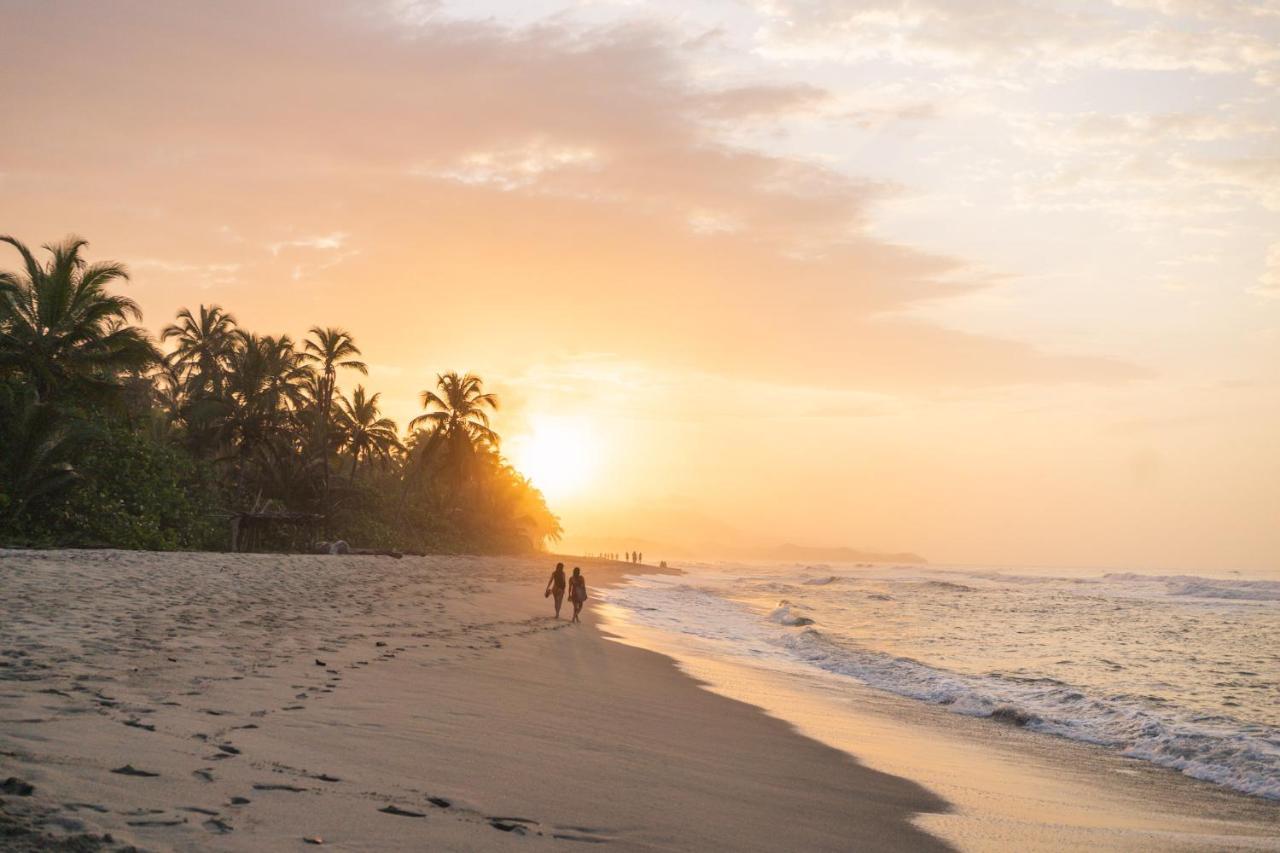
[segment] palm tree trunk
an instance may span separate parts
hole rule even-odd
[[[322,466],[322,514],[323,536],[329,537],[330,485],[327,440],[329,415],[332,402],[332,380],[326,375],[324,380],[322,398],[322,407],[320,426],[320,451]]]

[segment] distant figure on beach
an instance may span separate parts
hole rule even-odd
[[[643,563],[643,556],[642,552],[637,554],[637,563]]]
[[[566,586],[566,580],[563,562],[557,564],[551,575],[544,593],[544,597],[554,596],[555,618],[559,620]]]
[[[569,598],[573,605],[573,611],[572,622],[580,622],[579,615],[584,604],[588,597],[585,584],[585,579],[581,572],[579,567],[574,567],[572,576],[569,580]]]

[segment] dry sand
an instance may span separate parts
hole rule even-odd
[[[910,822],[918,813],[943,811],[947,805],[913,782],[870,769],[750,706],[706,691],[662,655],[612,642],[595,625],[590,602],[582,626],[553,621],[542,592],[551,559],[324,557],[256,555],[0,551],[0,779],[19,779],[0,791],[0,848],[45,849],[56,838],[72,849],[97,849],[93,836],[152,850],[309,850],[306,838],[343,850],[578,849],[591,843],[618,850],[943,850],[943,845]],[[590,586],[619,580],[623,566],[579,559]]]

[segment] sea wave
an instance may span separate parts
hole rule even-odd
[[[1200,598],[1258,601],[1280,601],[1280,581],[1219,579],[1188,575],[1143,575],[1132,573],[1111,573],[1104,576],[1104,581],[1150,584],[1154,583],[1164,585],[1167,595]]]
[[[1083,588],[1067,578],[1044,578],[1010,587],[1008,574],[958,573],[947,579],[918,572],[834,575],[838,583],[805,584],[830,575],[789,576],[785,570],[726,577],[710,574],[673,580],[655,578],[608,591],[608,596],[650,626],[715,643],[715,651],[771,666],[814,667],[872,687],[964,714],[1094,744],[1250,794],[1280,800],[1280,727],[1266,710],[1266,697],[1275,695],[1275,679],[1262,675],[1274,659],[1264,641],[1273,636],[1265,613],[1280,584],[1270,581],[1118,573],[1092,578]],[[1214,644],[1229,641],[1228,628],[1254,631],[1265,643],[1251,652]],[[1027,643],[989,634],[995,611]],[[1115,631],[1119,624],[1139,626],[1131,631]],[[1210,614],[1199,610],[1220,601]]]
[[[771,612],[769,618],[782,625],[789,626],[804,626],[811,625],[815,622],[811,617],[805,616],[797,612],[794,606],[789,602],[784,600]]]
[[[829,672],[847,676],[873,687],[940,706],[965,715],[991,718],[1033,730],[1118,749],[1124,754],[1178,770],[1187,775],[1259,796],[1280,800],[1280,731],[1261,725],[1247,724],[1225,715],[1211,718],[1162,714],[1137,696],[1100,696],[1050,678],[1031,678],[1001,675],[969,676],[931,667],[916,660],[858,648],[831,639],[817,629],[808,627],[784,637],[782,643],[796,658]]]

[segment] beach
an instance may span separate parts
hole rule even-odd
[[[803,735],[760,709],[705,689],[667,657],[615,641],[601,626],[593,599],[580,626],[554,621],[542,591],[554,558],[302,556],[104,551],[4,551],[0,553],[0,621],[4,625],[0,678],[0,780],[0,845],[9,849],[63,849],[290,850],[317,845],[340,850],[574,849],[593,843],[620,850],[932,850],[948,846],[919,826],[919,816],[946,812],[947,802],[914,782],[862,765],[851,755]],[[651,568],[576,559],[593,590]]]
[[[1280,844],[1280,740],[1274,727],[1279,584],[1266,573],[1225,572],[1215,577],[1087,570],[884,565],[745,563],[682,562],[683,575],[640,577],[604,592],[609,629],[630,642],[668,655],[716,692],[756,704],[810,736],[855,755],[868,766],[918,782],[947,801],[949,809],[919,815],[915,822],[959,849],[978,851],[1278,850]]]

